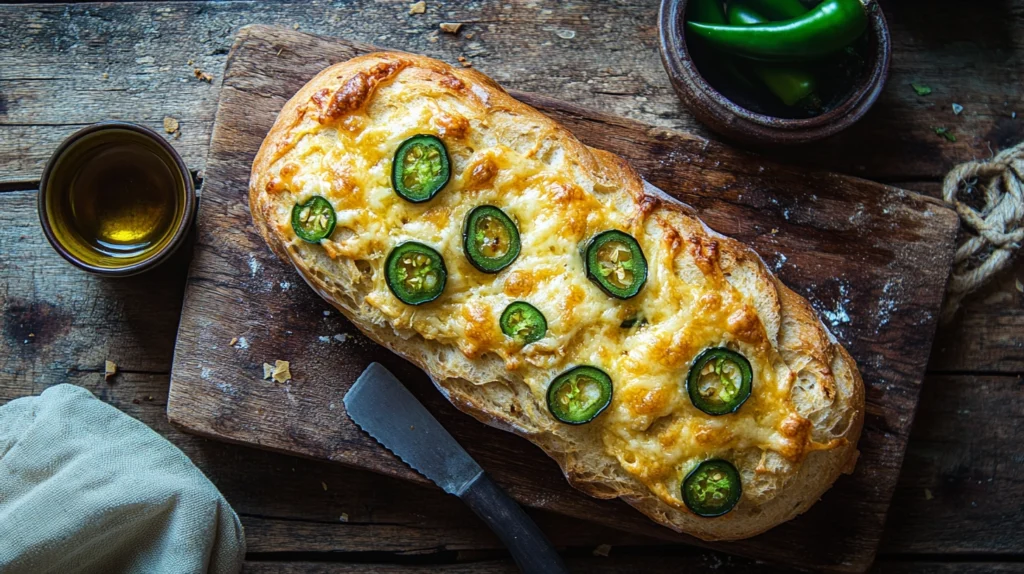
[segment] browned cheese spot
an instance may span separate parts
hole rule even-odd
[[[494,348],[497,342],[496,335],[498,329],[491,315],[490,306],[476,302],[470,302],[462,307],[462,315],[465,322],[464,338],[461,344],[463,353],[470,359],[475,359],[488,349]]]
[[[326,110],[321,116],[321,123],[325,123],[330,120],[335,120],[343,116],[360,109],[367,103],[377,85],[390,78],[405,67],[407,63],[401,60],[377,63],[367,71],[360,71],[346,81],[334,94]]]
[[[469,187],[476,188],[484,187],[490,183],[498,173],[498,167],[493,159],[489,156],[485,155],[477,160],[472,166],[468,181]]]
[[[529,295],[534,289],[536,285],[536,281],[533,273],[528,270],[512,270],[506,277],[503,284],[503,292],[510,297],[520,298]]]

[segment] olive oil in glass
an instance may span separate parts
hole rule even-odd
[[[47,209],[54,232],[59,242],[76,257],[95,267],[114,269],[142,261],[166,247],[179,227],[183,216],[186,186],[179,169],[166,151],[143,135],[129,130],[113,129],[91,134],[72,144],[61,159],[49,185]]]

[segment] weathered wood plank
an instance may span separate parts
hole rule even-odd
[[[883,552],[962,553],[997,553],[1019,555],[1024,546],[1024,434],[1024,381],[1018,376],[933,376],[925,381],[919,411],[883,541]]]
[[[191,248],[183,248],[158,270],[139,276],[114,279],[88,275],[72,267],[54,252],[40,231],[36,210],[36,192],[25,191],[0,193],[0,275],[0,308],[4,312],[0,321],[0,385],[16,385],[22,394],[29,394],[61,381],[69,373],[84,371],[103,373],[105,359],[113,360],[123,370],[141,372],[168,372],[184,286],[183,270],[190,258]]]
[[[169,411],[172,421],[200,434],[307,456],[329,459],[423,482],[422,478],[389,454],[341,415],[342,395],[368,361],[377,360],[397,370],[479,461],[516,497],[527,504],[655,536],[671,535],[620,503],[599,502],[570,489],[553,463],[528,444],[459,415],[436,394],[423,375],[359,336],[337,345],[331,335],[355,330],[334,314],[320,315],[327,306],[301,283],[292,269],[273,259],[251,227],[245,207],[250,160],[284,101],[322,67],[370,48],[278,28],[244,28],[229,60],[198,223],[198,246],[190,277],[176,352]],[[699,138],[585,110],[534,94],[517,95],[557,118],[587,144],[621,154],[646,178],[697,208],[710,225],[754,246],[791,286],[810,298],[860,363],[869,385],[869,413],[857,475],[844,481],[809,514],[760,537],[719,547],[733,551],[820,566],[854,569],[866,566],[879,533],[889,494],[895,483],[950,257],[955,215],[929,198],[851,178],[782,167]],[[261,381],[261,364],[277,358],[291,359],[296,381],[282,387]],[[245,335],[249,346],[242,350],[224,347],[227,340]],[[825,518],[836,511],[847,517],[841,525]],[[856,257],[850,258],[850,245],[858,245]]]
[[[202,169],[217,101],[221,73],[232,36],[243,25],[253,23],[277,24],[426,54],[452,62],[460,55],[508,87],[545,94],[611,113],[707,136],[707,132],[685,111],[672,90],[657,53],[656,0],[639,2],[477,1],[458,3],[428,2],[427,14],[410,17],[406,0],[348,2],[341,5],[320,0],[294,3],[192,2],[0,6],[0,11],[0,138],[0,156],[10,158],[0,179],[35,180],[52,148],[78,125],[115,117],[159,127],[164,116],[174,116],[182,122],[181,138],[173,141],[193,169]],[[1024,24],[1021,2],[982,3],[965,12],[957,1],[932,1],[924,11],[917,2],[882,1],[893,31],[894,53],[890,83],[876,107],[861,124],[832,141],[789,152],[770,151],[772,156],[866,177],[891,179],[938,178],[955,163],[987,154],[1020,140],[1024,130],[1013,112],[1024,111],[1024,95],[1017,89],[1023,77],[1024,38],[1011,32]],[[468,23],[457,36],[438,33],[439,21],[459,21]],[[934,134],[934,126],[952,127],[959,138],[954,144]],[[909,86],[910,81],[931,85],[934,94],[919,98]],[[212,85],[194,78],[196,66],[214,76]],[[953,101],[966,106],[958,117],[950,111]]]
[[[689,574],[716,573],[724,571],[790,572],[791,570],[731,557],[720,559],[703,556],[676,556],[662,557],[613,554],[607,557],[573,557],[566,560],[570,571],[616,574],[649,573],[675,573],[684,571]],[[438,566],[409,564],[298,562],[267,561],[246,561],[244,572],[251,574],[337,574],[353,572],[373,574],[414,574],[438,571]],[[900,574],[917,573],[940,574],[995,574],[1024,572],[1024,562],[945,562],[884,561],[875,564],[871,571],[878,574]],[[459,564],[445,564],[443,571],[450,574],[515,574],[519,571],[511,561],[489,560]]]
[[[37,231],[34,192],[0,193],[0,284],[4,284],[2,314],[10,318],[12,296],[37,307],[71,293],[89,294],[90,306],[71,306],[51,316],[70,314],[75,320],[45,336],[48,322],[38,329],[35,353],[23,353],[17,348],[25,343],[4,330],[0,351],[4,366],[0,380],[0,403],[38,392],[51,384],[68,381],[84,386],[115,406],[147,423],[180,447],[209,475],[243,516],[252,552],[322,551],[368,552],[390,545],[398,553],[427,549],[496,548],[497,543],[460,504],[435,491],[326,463],[227,445],[182,433],[166,423],[167,374],[120,373],[108,386],[101,375],[103,357],[112,356],[126,369],[168,371],[185,264],[167,264],[168,275],[158,280],[145,276],[105,282],[65,266]],[[1024,546],[1022,525],[1007,519],[1007,501],[1022,501],[1019,438],[1011,431],[1020,427],[1020,386],[1013,377],[940,376],[928,378],[886,533],[883,553],[969,554],[1013,552]],[[559,545],[583,547],[605,544],[644,544],[643,539],[605,530],[590,523],[540,513],[537,520]],[[142,300],[151,313],[141,321],[137,312],[108,312],[107,310]],[[338,519],[347,512],[354,530]],[[934,499],[925,500],[924,488],[931,490]],[[971,527],[960,527],[965,518]]]
[[[428,554],[469,549],[502,549],[500,541],[457,499],[436,490],[326,462],[298,458],[211,441],[179,431],[169,424],[165,414],[168,384],[168,375],[124,372],[105,382],[102,372],[76,371],[59,380],[87,388],[102,400],[145,423],[180,448],[208,476],[243,519],[249,552],[315,551],[332,552],[375,552],[404,554]],[[641,546],[658,543],[650,539],[548,513],[535,513],[537,521],[556,546],[592,548],[602,544]],[[25,380],[0,378],[0,404],[25,395],[41,392],[48,384],[34,385]]]

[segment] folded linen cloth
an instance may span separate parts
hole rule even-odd
[[[0,407],[0,573],[57,572],[233,573],[240,571],[246,550],[241,522],[221,494],[181,451],[144,424],[95,398],[88,390],[63,383],[50,388],[37,397],[18,398]]]

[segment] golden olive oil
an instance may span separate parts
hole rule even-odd
[[[73,256],[92,266],[114,269],[142,261],[167,246],[180,224],[183,216],[186,186],[181,173],[171,156],[156,143],[133,131],[116,129],[98,132],[82,138],[67,149],[56,167],[48,192],[47,208],[56,238]]]

